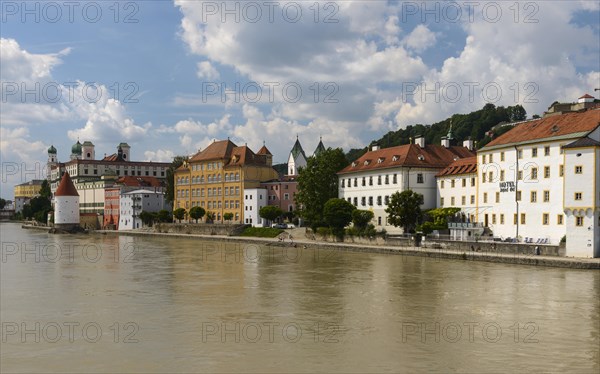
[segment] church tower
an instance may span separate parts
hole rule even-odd
[[[293,176],[297,175],[299,169],[305,167],[307,164],[307,158],[303,149],[299,141],[298,136],[288,158],[288,175]]]
[[[51,170],[53,166],[57,165],[58,161],[57,160],[57,152],[56,148],[52,145],[51,146],[48,150],[48,157],[46,169],[47,179],[49,182],[51,178]]]

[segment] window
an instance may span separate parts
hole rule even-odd
[[[518,159],[522,159],[523,157],[523,152],[522,150],[518,150],[517,153],[517,155]]]
[[[373,184],[373,178],[371,175],[369,178],[369,186],[372,186]]]
[[[466,205],[466,196],[462,196],[461,199],[461,205],[464,205],[462,206]]]
[[[455,204],[455,197],[451,197],[451,206],[454,206]]]
[[[487,193],[483,193],[483,203],[487,203],[488,197]]]
[[[442,196],[440,199],[440,206],[443,207],[444,203],[444,199]]]
[[[475,185],[475,179],[473,176],[471,179],[471,186],[474,187]]]
[[[516,213],[515,213],[513,217],[513,221],[514,225],[517,225],[518,223],[518,217]]]
[[[564,165],[559,165],[559,176],[562,177],[564,176]]]
[[[542,224],[544,225],[548,225],[549,223],[549,214],[547,213],[543,213],[542,218]]]
[[[491,182],[493,182],[493,172],[491,171],[487,174],[489,175],[488,180]]]
[[[496,192],[495,195],[495,202],[498,203],[500,202],[500,192]]]
[[[284,193],[284,200],[289,200],[289,193]]]
[[[489,162],[492,163],[493,163],[493,154],[490,154],[489,157]]]
[[[584,217],[576,217],[576,226],[583,226],[584,221]]]
[[[454,188],[455,186],[455,181],[453,178],[451,181],[451,188]]]
[[[545,146],[544,149],[544,154],[545,156],[549,156],[550,154],[550,148],[549,146]]]
[[[373,197],[371,196],[369,196],[368,200],[368,204],[369,206],[373,206]]]
[[[385,196],[384,200],[384,204],[386,205],[390,205],[389,204],[390,197],[389,196]]]
[[[364,176],[362,179],[362,186],[366,186],[366,179]]]
[[[505,172],[506,171],[502,170],[500,172],[500,181],[505,181]]]
[[[516,201],[521,201],[521,198],[522,194],[520,190],[519,190],[517,191],[516,192]]]
[[[388,185],[389,183],[389,175],[385,175],[385,184]]]
[[[494,224],[495,226],[496,222],[496,214],[492,214],[492,224]]]
[[[470,202],[471,204],[475,204],[475,195],[471,195],[470,200]]]
[[[422,173],[418,173],[417,176],[417,183],[421,184],[424,183],[424,177]]]
[[[526,223],[526,215],[525,213],[521,213],[520,221],[522,222],[519,222],[523,225],[527,224]]]
[[[519,170],[517,176],[518,180],[522,180],[523,178],[523,171],[521,170]]]
[[[538,168],[532,168],[531,173],[531,179],[533,180],[537,180],[538,178]]]
[[[544,169],[544,178],[550,178],[550,166],[545,166]]]
[[[564,218],[562,217],[565,217],[561,214],[558,214],[557,217],[557,223],[558,225],[562,225],[563,223]]]
[[[379,196],[377,198],[377,205],[380,206],[382,205],[382,198],[383,197]]]
[[[353,204],[356,206],[358,206],[358,199],[359,198],[355,197],[353,199]]]
[[[533,203],[537,202],[537,191],[531,191],[530,196],[530,201]]]
[[[354,178],[354,187],[357,187],[358,185],[358,178]]]
[[[579,166],[575,166],[575,174],[582,174],[582,166],[581,166],[577,165]]]
[[[537,148],[532,148],[532,152],[531,153],[533,158],[537,157],[538,153],[538,152]]]
[[[503,226],[504,222],[504,214],[500,214],[500,224],[502,224]]]
[[[462,180],[462,187],[466,187],[466,180],[464,177]]]
[[[502,152],[500,154],[500,159],[501,161],[505,161],[505,154],[506,153]]]
[[[341,187],[344,188],[345,188],[345,179],[342,179]]]
[[[482,172],[482,183],[485,183],[486,181],[486,173],[484,172]]]
[[[382,184],[382,178],[380,174],[378,177],[378,183],[377,181],[378,185],[380,185]]]
[[[486,155],[482,155],[482,164],[485,164],[486,162]]]
[[[393,174],[393,182],[391,183],[396,184],[397,182],[397,174]]]
[[[361,197],[361,205],[364,206],[366,205],[366,197]]]
[[[575,192],[574,197],[574,199],[578,201],[582,200],[582,193],[580,192]]]
[[[443,189],[444,187],[444,181],[443,179],[440,183],[440,188]]]
[[[550,200],[550,191],[546,190],[543,193],[543,201],[545,202],[549,202]]]

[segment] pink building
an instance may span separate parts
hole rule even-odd
[[[277,206],[285,212],[291,212],[295,210],[295,204],[294,200],[297,192],[297,182],[294,177],[286,176],[279,180],[275,180],[261,183],[260,187],[265,189],[267,192],[267,203],[270,205]]]

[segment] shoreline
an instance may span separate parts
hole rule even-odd
[[[358,252],[412,256],[467,261],[477,261],[510,264],[534,266],[555,267],[588,270],[600,270],[600,258],[583,258],[561,257],[515,254],[508,254],[477,252],[464,252],[446,249],[433,249],[418,247],[378,246],[346,243],[320,242],[305,239],[293,240],[297,248],[320,250],[337,250],[347,252]],[[133,231],[97,230],[89,233],[93,235],[118,235],[141,236],[151,236],[193,239],[237,243],[242,242],[282,247],[289,247],[289,241],[284,244],[273,238],[264,238],[233,236],[168,233],[160,233],[145,231]]]

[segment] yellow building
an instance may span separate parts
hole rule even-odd
[[[27,182],[14,186],[15,210],[17,213],[22,211],[25,204],[29,202],[30,199],[39,195],[43,181],[44,180],[32,180]]]
[[[214,212],[216,221],[222,221],[225,213],[233,213],[233,222],[237,223],[242,222],[244,215],[244,189],[259,187],[261,182],[277,179],[279,174],[272,168],[272,155],[264,145],[257,154],[246,146],[238,146],[229,140],[214,141],[205,149],[196,154],[175,171],[175,194],[174,209],[183,208],[187,211],[194,206],[200,206],[208,212]]]

